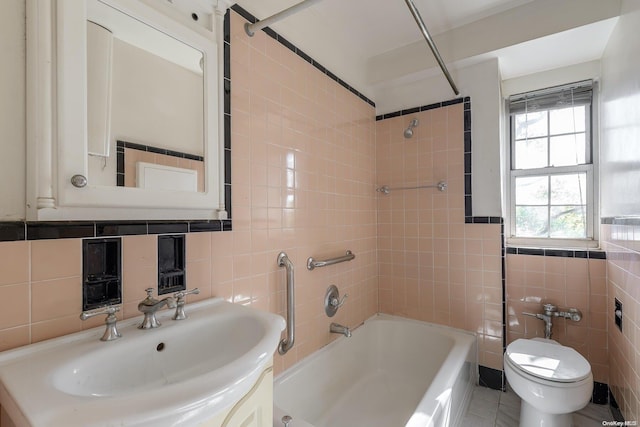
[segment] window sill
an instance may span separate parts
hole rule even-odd
[[[559,239],[537,238],[520,238],[513,237],[509,238],[506,238],[506,247],[519,247],[543,249],[559,249],[576,250],[599,249],[599,243],[597,240],[589,239]]]

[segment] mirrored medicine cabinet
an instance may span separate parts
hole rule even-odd
[[[169,2],[154,0],[27,0],[27,66],[28,164],[27,219],[33,221],[69,220],[176,219],[227,219],[224,192],[224,125],[222,105],[222,25],[227,2],[213,1],[208,25],[191,21]]]

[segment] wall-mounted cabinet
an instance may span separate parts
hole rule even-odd
[[[209,2],[210,11],[198,11],[198,20],[167,2],[147,0],[27,0],[27,180],[27,220],[163,219],[227,219],[224,193],[223,64],[223,18],[229,4],[224,0]],[[189,184],[177,185],[183,176],[190,176]],[[118,148],[117,141],[128,141],[126,148]]]

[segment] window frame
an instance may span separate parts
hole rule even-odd
[[[520,113],[512,114],[510,110],[510,101],[507,97],[505,104],[505,112],[508,140],[506,146],[506,177],[504,181],[506,186],[505,198],[507,210],[505,217],[505,236],[507,245],[545,248],[549,247],[574,248],[595,248],[599,246],[599,206],[598,171],[597,167],[598,157],[598,113],[597,82],[592,81],[592,97],[590,103],[582,103],[586,106],[585,113],[585,138],[587,146],[585,154],[585,164],[564,166],[548,166],[539,168],[523,169],[514,169],[515,163],[515,115]],[[524,237],[516,236],[516,207],[515,202],[516,178],[527,176],[545,176],[564,175],[583,171],[586,175],[586,208],[587,212],[586,225],[587,238]],[[557,91],[561,89],[570,85],[557,86]],[[550,111],[550,107],[538,111]],[[543,91],[549,91],[555,88],[548,88]],[[534,93],[539,91],[530,91],[526,93]],[[546,138],[551,138],[547,132]]]

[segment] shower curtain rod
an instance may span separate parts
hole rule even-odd
[[[438,50],[420,14],[412,0],[405,0],[405,1],[423,35],[429,46],[442,71],[449,83],[455,95],[459,95],[459,91],[440,55]]]
[[[441,69],[449,83],[455,95],[459,95],[459,91],[440,55],[438,50],[420,14],[412,0],[405,0],[406,3],[431,50]],[[291,15],[309,7],[322,0],[303,0],[303,1],[269,17],[254,23],[245,23],[245,32],[251,37],[258,31]]]
[[[244,27],[247,34],[251,37],[255,34],[255,31],[258,31],[291,15],[309,7],[322,0],[305,0],[269,17],[252,24],[246,23]]]

